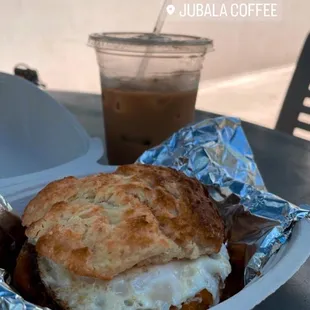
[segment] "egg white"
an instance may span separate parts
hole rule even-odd
[[[213,296],[214,304],[219,303],[219,295],[220,283],[223,283],[231,271],[231,266],[229,262],[229,256],[225,246],[223,245],[219,254],[208,256],[203,256],[195,260],[174,261],[163,265],[157,265],[132,269],[119,275],[110,281],[103,281],[97,279],[77,276],[71,273],[63,267],[45,258],[39,258],[38,263],[42,280],[47,287],[52,291],[56,298],[68,305],[69,309],[80,310],[154,310],[169,310],[171,305],[179,307],[185,302],[195,297],[197,293],[206,288]]]

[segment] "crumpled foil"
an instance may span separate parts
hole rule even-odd
[[[247,259],[245,263],[244,280],[245,285],[258,276],[263,275],[263,268],[271,256],[288,240],[294,225],[297,221],[309,216],[309,210],[297,207],[281,198],[268,192],[255,162],[252,151],[244,133],[239,119],[230,117],[220,117],[207,119],[199,123],[183,128],[160,145],[145,152],[136,162],[146,164],[168,166],[180,171],[191,177],[195,177],[209,188],[210,195],[216,202],[225,221],[229,245],[244,245]]]
[[[217,203],[226,223],[228,239],[231,244],[245,244],[249,258],[245,267],[244,278],[246,284],[263,273],[262,269],[272,255],[288,240],[295,222],[309,216],[309,210],[299,208],[267,191],[254,159],[253,154],[241,126],[240,119],[220,117],[219,118],[209,119],[182,129],[160,145],[144,153],[137,162],[145,164],[160,165],[172,167],[183,172],[189,176],[195,177],[208,187],[210,195]],[[0,309],[15,309],[40,310],[49,309],[36,306],[26,301],[10,287],[10,278],[7,272],[0,268]],[[12,212],[11,206],[0,195],[0,207]]]
[[[7,310],[13,309],[30,310],[45,310],[49,308],[45,308],[39,307],[26,301],[21,297],[11,288],[7,282],[9,282],[9,279],[7,274],[6,271],[0,268],[0,309]]]

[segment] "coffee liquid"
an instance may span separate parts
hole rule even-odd
[[[103,88],[102,97],[107,152],[109,164],[114,165],[128,164],[135,162],[140,155],[146,150],[161,143],[175,132],[194,120],[195,103],[197,94],[197,89],[189,91],[173,91],[169,92],[133,90],[124,90],[112,88]]]

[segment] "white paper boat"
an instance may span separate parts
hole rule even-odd
[[[2,195],[9,195],[26,187],[33,186],[43,181],[49,181],[70,174],[94,173],[104,168],[96,162],[103,156],[104,150],[101,140],[97,138],[90,138],[84,129],[66,109],[45,92],[33,84],[21,78],[0,72],[0,191]]]

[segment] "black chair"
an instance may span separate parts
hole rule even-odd
[[[307,123],[304,121],[299,120],[300,113],[308,114],[310,119],[310,34],[309,33],[302,50],[294,73],[289,87],[276,125],[275,129],[289,134],[293,134],[295,128],[302,129],[310,132],[310,123]],[[309,100],[309,104],[305,104],[307,99]]]

